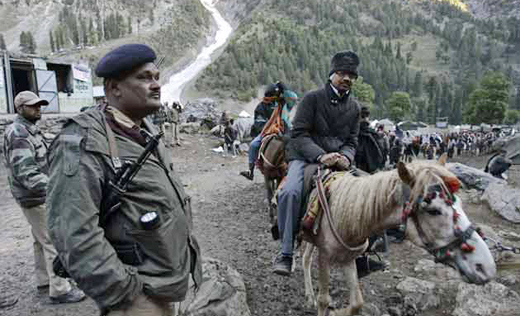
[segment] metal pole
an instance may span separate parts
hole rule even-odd
[[[5,73],[6,84],[7,98],[7,112],[10,113],[15,113],[14,104],[14,97],[13,92],[12,77],[10,60],[8,51],[6,49],[3,53],[3,57]]]

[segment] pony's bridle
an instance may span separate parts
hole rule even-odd
[[[437,191],[429,192],[426,197],[420,196],[414,201],[410,203],[409,198],[405,198],[405,205],[404,205],[401,219],[406,231],[407,223],[409,218],[413,221],[420,239],[427,251],[434,256],[435,262],[446,263],[452,258],[452,254],[450,252],[459,247],[464,253],[470,253],[474,251],[475,247],[467,243],[474,231],[481,234],[481,231],[470,224],[466,229],[462,230],[458,223],[460,215],[454,207],[453,205],[456,198],[453,194],[456,190],[452,192],[451,187],[447,186],[450,192],[446,194],[443,190]],[[453,212],[454,234],[456,238],[444,246],[438,247],[434,247],[432,243],[428,241],[424,230],[418,219],[418,214],[421,210],[421,205],[432,203],[430,202],[438,196],[449,206],[452,208]],[[406,192],[410,193],[410,187],[402,189],[405,196]]]

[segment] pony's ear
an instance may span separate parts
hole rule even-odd
[[[445,165],[447,161],[447,154],[445,153],[443,153],[440,157],[438,161],[438,162],[441,166],[445,166]]]
[[[402,181],[410,186],[412,186],[415,180],[413,176],[409,170],[407,168],[403,162],[399,161],[397,164],[397,168],[399,176]]]

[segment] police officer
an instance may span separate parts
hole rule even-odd
[[[107,218],[107,210],[101,207],[110,188],[109,181],[113,179],[122,161],[135,162],[142,152],[147,141],[143,134],[157,134],[156,129],[145,117],[161,108],[160,96],[159,71],[154,63],[157,56],[149,46],[138,44],[129,44],[116,48],[101,59],[95,70],[97,76],[104,78],[104,87],[108,103],[103,107],[82,113],[68,120],[52,146],[50,153],[50,179],[48,191],[49,227],[52,238],[64,267],[78,284],[97,304],[104,315],[114,316],[125,315],[175,315],[174,302],[184,301],[187,292],[190,273],[197,287],[201,281],[200,248],[192,234],[190,201],[173,169],[173,164],[162,141],[121,195],[119,208]]]
[[[181,146],[182,144],[179,137],[179,115],[182,111],[182,105],[178,102],[173,101],[171,108],[169,110],[170,115],[169,116],[168,121],[170,124],[172,134],[171,144],[172,148],[174,146]]]
[[[16,96],[14,103],[18,114],[11,125],[6,130],[4,136],[4,151],[6,166],[8,170],[8,178],[12,194],[22,209],[25,216],[31,227],[34,243],[35,270],[37,283],[37,288],[41,291],[48,291],[52,303],[69,303],[81,301],[86,297],[83,292],[75,288],[65,279],[56,276],[52,270],[52,262],[57,253],[50,240],[46,223],[46,188],[48,183],[46,154],[47,149],[43,136],[36,123],[41,117],[40,107],[50,104],[45,100],[41,99],[31,91],[22,91]]]

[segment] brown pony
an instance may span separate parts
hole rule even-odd
[[[272,227],[277,227],[276,218],[276,206],[273,200],[275,193],[285,175],[287,168],[287,164],[285,161],[285,148],[283,138],[276,134],[272,134],[265,137],[262,142],[259,153],[259,157],[256,163],[258,168],[264,176],[264,181],[266,198],[268,205],[268,210]],[[277,240],[276,235],[272,236]]]

